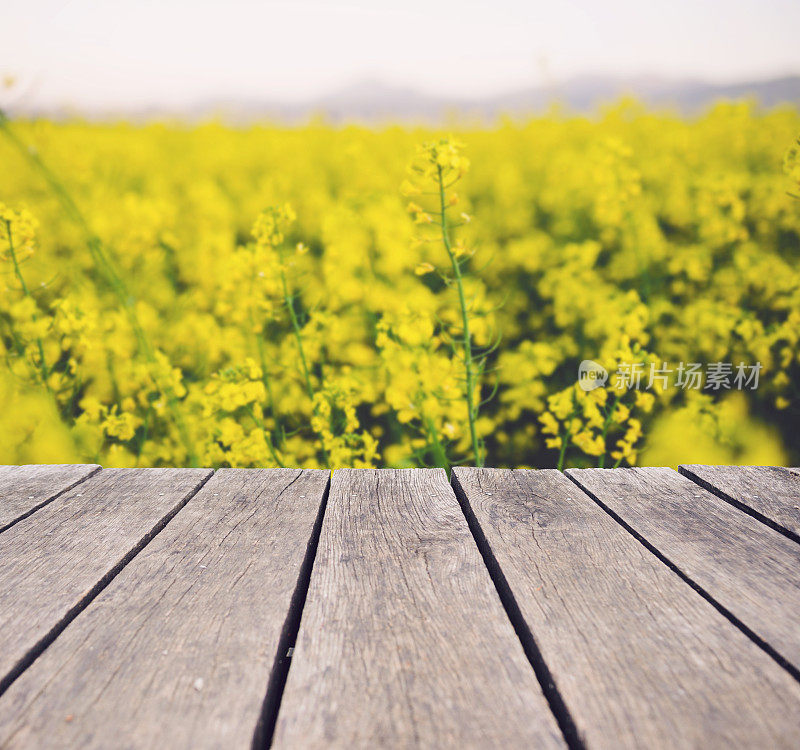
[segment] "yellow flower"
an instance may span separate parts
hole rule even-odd
[[[553,435],[559,435],[559,426],[555,417],[549,412],[545,412],[538,418],[541,423],[543,432]]]
[[[258,244],[267,247],[277,247],[283,242],[286,229],[295,221],[296,215],[291,205],[287,203],[279,206],[272,206],[262,211],[253,226],[252,233]]]
[[[601,455],[605,449],[605,443],[601,435],[594,435],[589,431],[581,431],[576,434],[572,438],[576,446],[581,450],[588,455],[597,456]]]
[[[406,179],[401,184],[400,190],[402,195],[408,197],[414,195],[418,195],[422,192],[420,188],[416,185]]]
[[[641,409],[644,413],[649,413],[652,409],[655,402],[655,396],[651,393],[640,391],[635,391],[635,404],[636,408]]]

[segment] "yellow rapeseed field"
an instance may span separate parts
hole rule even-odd
[[[603,466],[689,462],[796,464],[800,456],[800,200],[800,160],[790,148],[800,130],[799,112],[788,108],[761,114],[746,104],[720,105],[694,119],[650,112],[627,100],[593,118],[562,115],[443,131],[308,124],[302,127],[11,121],[0,119],[0,351],[0,463],[95,461],[107,466],[448,466],[459,461],[497,466]],[[588,391],[578,385],[578,364],[591,359],[612,373],[604,385]],[[708,379],[698,388],[679,381],[692,364],[701,366]],[[642,387],[625,389],[622,363],[642,369]],[[757,366],[760,382],[736,383],[735,374]],[[711,368],[733,367],[724,383],[711,377]],[[670,372],[668,388],[652,382],[653,373]]]

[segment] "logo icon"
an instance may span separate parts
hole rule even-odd
[[[578,369],[578,383],[583,390],[588,392],[597,388],[605,385],[608,379],[608,372],[603,366],[592,360],[582,360]]]

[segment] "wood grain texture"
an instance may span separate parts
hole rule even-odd
[[[800,685],[756,645],[629,534],[563,474],[555,470],[525,471],[454,468],[453,485],[481,544],[487,547],[539,650],[580,736],[588,748],[795,747],[800,731]]]
[[[274,746],[280,748],[421,747],[564,747],[563,738],[499,599],[443,470],[337,470],[334,474],[315,565],[295,651],[278,718]]]
[[[800,546],[670,469],[662,468],[607,470],[593,469],[571,470],[567,473],[663,556],[665,560],[707,595],[768,648],[800,678]]]
[[[40,465],[0,466],[0,533],[65,492],[101,469],[98,465]]]
[[[800,543],[800,476],[792,470],[779,467],[755,466],[730,467],[726,466],[681,465],[678,471],[693,481],[742,510]]]
[[[201,485],[212,473],[207,469],[106,469],[89,478],[0,535],[0,693],[52,637],[54,632],[63,627],[132,555],[141,548]]]
[[[0,698],[0,748],[62,748],[247,748],[252,742],[298,579],[321,509],[329,474],[325,471],[221,469],[178,514]]]

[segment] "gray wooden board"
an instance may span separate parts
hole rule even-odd
[[[11,527],[0,536],[0,692],[15,675],[86,602],[161,526],[201,485],[212,474],[208,469],[104,469]]]
[[[164,529],[73,622],[0,699],[0,747],[127,748],[173,747],[178,748],[250,747],[254,735],[298,579],[321,509],[329,473],[323,470],[220,470]]]
[[[663,556],[674,567],[728,613],[790,668],[796,676],[800,675],[800,546],[674,471],[665,467],[609,470],[593,469],[571,470],[567,473]]]
[[[337,470],[334,474],[306,604],[277,723],[274,746],[280,748],[417,747],[564,747],[564,742],[521,645],[507,617],[443,470]]]
[[[556,470],[528,471],[455,468],[453,474],[454,487],[482,546],[487,547],[542,657],[582,739],[588,748],[796,747],[800,731],[800,685],[755,644],[611,518],[565,476]]]
[[[700,485],[800,543],[800,476],[790,469],[762,466],[743,466],[737,467],[693,465],[681,465],[678,471]]]
[[[4,530],[14,523],[27,516],[62,493],[70,489],[100,469],[98,465],[25,465],[21,466],[0,466],[0,531]]]

